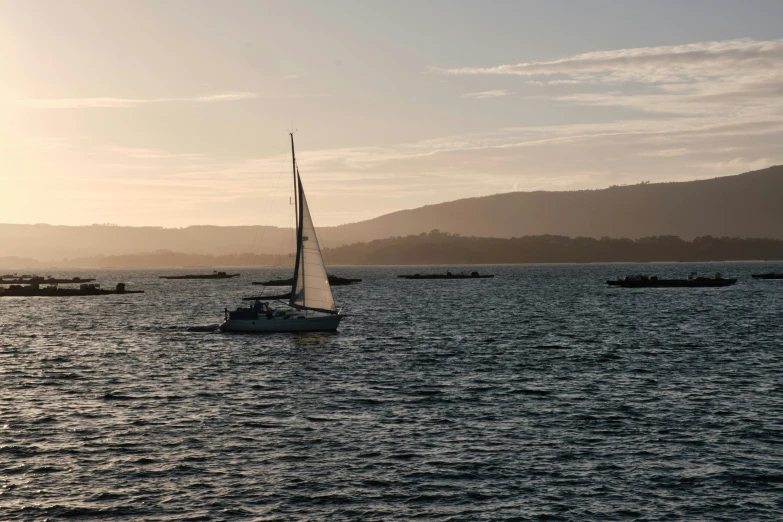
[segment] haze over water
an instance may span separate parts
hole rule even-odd
[[[336,334],[235,335],[185,332],[188,326],[216,323],[224,310],[258,289],[248,282],[283,273],[266,269],[242,270],[241,278],[224,281],[162,281],[159,272],[96,271],[105,286],[122,281],[146,294],[70,299],[2,298],[0,306],[0,520],[103,518],[116,520],[389,519],[497,520],[502,519],[583,520],[670,519],[779,520],[781,505],[783,335],[777,325],[783,301],[783,281],[752,281],[750,273],[783,269],[776,263],[673,264],[543,265],[481,267],[496,279],[459,281],[408,281],[395,278],[401,273],[446,271],[436,267],[337,268],[334,273],[364,278],[359,285],[334,288],[336,301],[349,314]],[[736,286],[723,289],[625,289],[607,288],[603,280],[635,271],[681,278],[693,270],[741,278]]]

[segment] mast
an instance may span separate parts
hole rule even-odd
[[[304,241],[304,236],[303,232],[304,226],[304,218],[303,214],[304,208],[303,199],[304,201],[304,195],[301,180],[297,165],[296,170],[297,187],[298,187],[297,193],[299,197],[298,214],[297,241],[297,259],[299,260],[297,264],[297,275],[295,275],[295,280],[298,275],[298,271],[299,263],[301,263],[301,275],[303,286],[306,281],[305,276]],[[295,291],[295,286],[291,294],[293,298]]]
[[[298,229],[299,222],[298,220],[299,218],[297,210],[297,199],[298,195],[297,184],[297,174],[295,154],[293,132],[289,132],[290,137],[292,153],[292,168],[293,178],[294,196],[296,228]]]
[[[299,277],[299,269],[301,263],[302,265],[302,278],[304,281],[304,272],[302,254],[302,217],[303,205],[300,204],[301,198],[301,184],[298,180],[298,170],[296,165],[293,132],[290,133],[292,153],[292,166],[294,186],[295,215],[296,225],[295,237],[296,245],[296,254],[291,294],[292,303],[295,296]]]

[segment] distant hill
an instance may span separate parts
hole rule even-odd
[[[649,183],[596,190],[550,192],[517,192],[467,199],[396,212],[358,223],[318,228],[322,245],[332,248],[353,243],[428,232],[433,229],[465,236],[506,238],[547,234],[574,237],[624,237],[633,239],[650,236],[670,235],[690,239],[701,236],[765,237],[783,239],[783,165],[754,172],[706,180],[671,183]],[[177,229],[155,227],[23,225],[0,224],[0,257],[28,257],[44,261],[101,255],[123,255],[164,250],[188,254],[221,256],[245,252],[274,255],[286,254],[293,249],[293,235],[290,229],[264,226],[239,226],[235,227],[195,226]]]
[[[783,240],[769,239],[749,239],[703,236],[688,242],[673,236],[661,236],[636,239],[588,238],[572,238],[550,235],[521,237],[508,239],[468,237],[433,231],[429,233],[364,242],[324,250],[324,256],[329,266],[348,265],[423,265],[525,263],[645,262],[650,261],[712,261],[783,260]],[[246,266],[278,266],[282,273],[291,269],[293,259],[289,256],[245,254],[221,255],[203,255],[164,251],[129,255],[84,257],[47,263],[29,259],[0,258],[0,268],[8,269],[85,268],[175,268],[190,267],[196,274],[215,267]]]
[[[104,255],[108,256],[167,250],[188,254],[211,255],[227,255],[245,252],[276,255],[286,254],[294,249],[294,241],[291,229],[263,226],[240,226],[230,227],[208,226],[192,226],[184,228],[144,227],[129,227],[112,225],[62,226],[43,224],[28,225],[0,224],[0,257],[15,256],[47,260]]]
[[[470,236],[505,238],[547,234],[575,237],[614,237],[637,238],[662,235],[673,235],[688,239],[704,235],[722,236],[783,238],[783,165],[738,175],[697,181],[662,183],[649,183],[596,190],[550,192],[516,192],[461,200],[397,212],[366,221],[325,229],[323,236],[328,244],[333,245],[420,233],[433,229]]]
[[[429,234],[424,234],[378,240],[339,247],[324,251],[325,259],[332,265],[389,265],[535,263],[584,263],[593,262],[712,261],[783,260],[783,240],[703,236],[687,242],[675,236],[660,236],[635,239],[591,238],[581,237],[573,238],[552,235],[532,236],[505,239],[456,236],[432,230]]]
[[[516,263],[588,263],[599,262],[783,260],[783,239],[747,239],[705,236],[688,241],[672,236],[661,236],[636,239],[622,239],[551,236],[529,236],[507,239],[457,236],[434,230],[428,234],[382,239],[324,250],[324,256],[330,266],[345,265],[429,265]],[[291,269],[293,259],[289,256],[245,254],[216,255],[185,254],[181,252],[160,251],[137,254],[84,257],[45,263],[27,258],[0,258],[0,269],[90,268],[175,268],[190,267],[196,274],[215,267],[244,266],[277,266],[283,271]]]

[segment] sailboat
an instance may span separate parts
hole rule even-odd
[[[336,307],[321,251],[301,180],[295,154],[293,133],[290,133],[294,184],[294,202],[296,217],[296,253],[291,294],[287,307],[273,308],[267,303],[257,302],[249,308],[238,308],[234,311],[225,310],[225,320],[219,327],[221,331],[242,332],[290,332],[313,331],[335,331],[343,317]]]

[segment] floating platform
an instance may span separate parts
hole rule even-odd
[[[81,279],[83,278],[75,277],[70,279],[35,276],[24,276],[16,278],[5,275],[0,278],[0,284],[18,284],[22,285],[39,284],[77,284],[93,282],[96,279],[90,278]]]
[[[402,275],[398,275],[398,278],[411,279],[475,279],[494,278],[494,275],[482,275],[477,272],[472,272],[469,274],[459,273],[461,274],[452,274],[450,271],[445,274],[424,274]]]
[[[209,274],[183,275],[179,276],[159,276],[160,279],[180,280],[189,279],[228,279],[241,276],[239,273],[235,274],[228,274],[225,272],[215,272],[217,273]]]
[[[753,273],[752,278],[761,279],[783,279],[783,273],[765,273],[763,274],[754,274]]]
[[[47,287],[41,288],[36,285],[25,285],[27,286],[14,285],[4,289],[0,289],[0,297],[68,297],[89,296],[145,293],[140,290],[125,290],[125,283],[119,283],[114,290],[102,289],[98,286],[91,284],[83,284],[78,288],[69,288]]]
[[[283,294],[275,295],[264,295],[249,297],[243,297],[242,300],[245,301],[256,301],[256,300],[260,301],[281,300],[290,299],[291,292]]]
[[[331,286],[341,286],[353,284],[361,282],[363,279],[349,278],[344,278],[332,275],[328,275],[328,281]],[[293,283],[293,277],[288,279],[272,280],[261,282],[252,282],[253,285],[272,286],[291,286]]]
[[[625,288],[690,288],[713,287],[724,287],[733,285],[737,282],[737,278],[723,278],[716,274],[714,278],[698,277],[689,277],[686,279],[660,279],[656,276],[649,277],[644,275],[622,277],[616,280],[606,280],[607,285]]]

